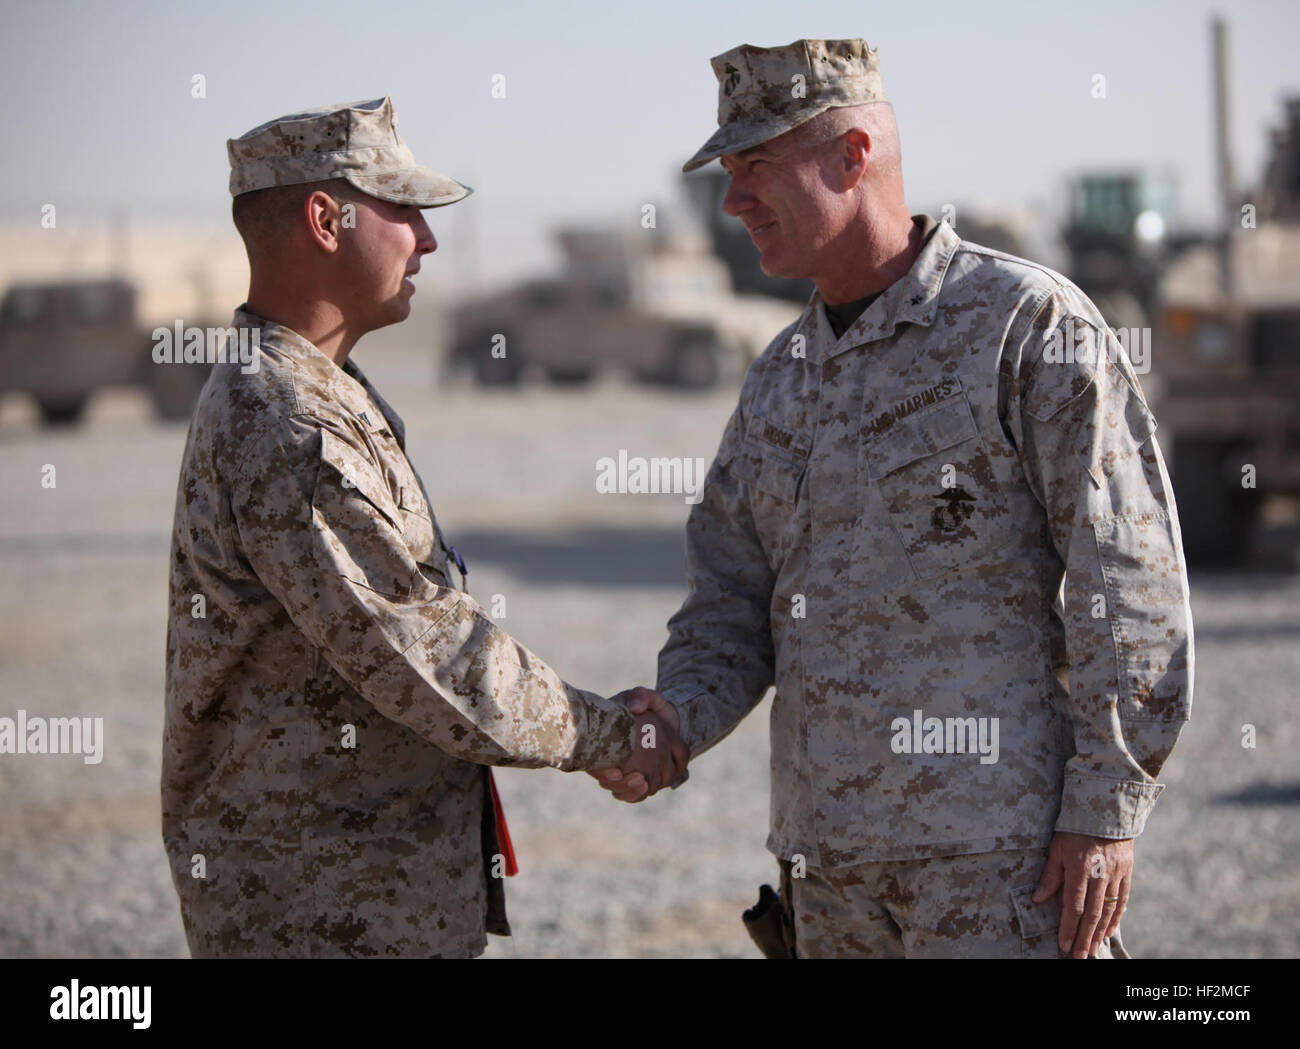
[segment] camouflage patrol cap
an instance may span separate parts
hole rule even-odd
[[[433,207],[447,205],[465,197],[473,190],[440,173],[416,164],[412,152],[397,134],[397,114],[390,97],[319,108],[275,118],[226,143],[231,169],[230,190],[232,196],[274,186],[294,185],[341,177],[362,192],[377,198],[399,204]]]
[[[719,84],[718,130],[681,170],[690,172],[716,158],[751,148],[786,132],[829,109],[886,101],[879,66],[878,50],[870,49],[863,39],[846,40],[799,40],[785,46],[766,49],[743,44],[710,60]]]

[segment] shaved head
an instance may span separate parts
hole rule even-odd
[[[829,109],[798,126],[792,132],[801,146],[815,146],[839,138],[851,129],[860,128],[870,135],[872,143],[870,163],[873,182],[901,180],[902,175],[900,138],[893,107],[888,101],[849,107],[840,107]]]

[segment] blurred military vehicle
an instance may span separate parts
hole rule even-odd
[[[1220,218],[1214,233],[1174,230],[1174,185],[1171,179],[1137,171],[1081,175],[1071,185],[1071,208],[1062,235],[1069,254],[1068,275],[1092,298],[1112,329],[1146,330],[1153,348],[1148,361],[1130,353],[1141,379],[1160,426],[1161,443],[1171,470],[1186,553],[1190,562],[1239,561],[1250,552],[1263,507],[1300,496],[1300,98],[1287,103],[1287,124],[1275,133],[1263,183],[1253,202],[1236,191],[1230,152],[1226,22],[1216,18],[1211,23],[1215,136]]]
[[[1174,185],[1170,178],[1140,171],[1080,175],[1070,185],[1070,211],[1061,236],[1069,254],[1069,278],[1089,296],[1111,327],[1146,328],[1149,324],[1159,279],[1170,258],[1192,241],[1186,236],[1176,237],[1169,234],[1174,207]]]
[[[172,420],[189,418],[210,365],[161,366],[153,363],[151,333],[136,323],[136,287],[120,278],[12,285],[0,305],[0,392],[21,391],[33,396],[47,424],[71,424],[80,418],[91,396],[102,387],[139,385],[147,390],[160,417]]]
[[[734,294],[725,265],[709,253],[703,239],[679,235],[572,229],[558,233],[565,264],[560,278],[542,279],[463,303],[452,313],[449,364],[453,370],[467,369],[483,386],[516,386],[527,368],[539,368],[554,383],[581,384],[606,367],[624,368],[639,379],[686,389],[706,389],[739,377],[776,334],[797,317],[799,311],[778,299]]]
[[[1189,250],[1171,266],[1160,284],[1156,363],[1161,382],[1156,410],[1160,425],[1173,431],[1171,466],[1189,560],[1236,560],[1246,555],[1262,508],[1270,497],[1300,498],[1300,96],[1286,102],[1286,123],[1276,131],[1262,184],[1254,202],[1236,195],[1227,181],[1224,192],[1228,221],[1218,242]]]

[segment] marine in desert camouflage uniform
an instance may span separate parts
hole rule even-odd
[[[677,777],[686,755],[662,721],[655,754],[624,704],[575,688],[507,634],[452,580],[451,555],[422,484],[406,456],[403,422],[346,355],[365,331],[406,318],[418,259],[437,247],[419,209],[460,201],[470,190],[416,162],[396,133],[396,113],[388,98],[284,116],[229,142],[231,189],[254,271],[248,303],[236,310],[233,327],[260,345],[255,369],[217,365],[204,389],[189,431],[178,487],[171,561],[162,793],[164,838],[191,951],[196,956],[473,956],[485,949],[485,930],[508,935],[501,879],[507,851],[487,765],[573,769],[642,760],[653,777]],[[272,252],[252,233],[255,210],[278,203],[244,196],[297,186]],[[300,332],[319,328],[316,343]]]
[[[687,530],[688,599],[670,622],[657,684],[667,701],[640,702],[631,709],[674,707],[695,755],[723,739],[775,683],[771,720],[772,823],[767,845],[787,866],[798,956],[1109,956],[1131,884],[1132,849],[1163,786],[1155,781],[1190,713],[1193,657],[1186,577],[1175,506],[1151,415],[1129,361],[1091,301],[1058,272],[960,239],[952,227],[905,209],[896,131],[874,52],[862,40],[806,41],[768,50],[745,45],[712,59],[719,86],[719,130],[685,166],[688,171],[720,157],[732,180],[723,208],[746,224],[769,275],[812,278],[818,287],[799,320],[776,337],[750,370]],[[636,778],[596,774],[625,801],[645,794]]]

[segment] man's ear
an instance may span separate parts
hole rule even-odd
[[[864,128],[851,128],[840,137],[838,149],[837,169],[843,180],[842,191],[846,192],[855,188],[865,176],[874,144],[870,135]]]
[[[306,222],[309,236],[324,251],[332,253],[339,249],[342,231],[341,214],[341,205],[329,194],[321,190],[316,190],[309,194],[303,205],[303,216]]]

